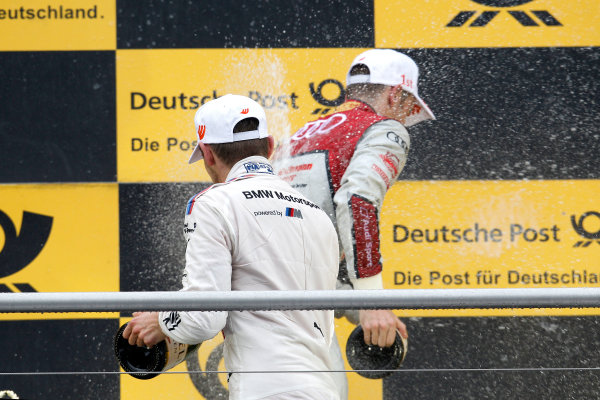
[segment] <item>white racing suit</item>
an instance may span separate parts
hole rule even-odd
[[[184,232],[187,243],[185,272],[182,291],[279,290],[335,290],[338,267],[337,237],[334,226],[322,210],[274,174],[271,166],[264,157],[249,157],[235,164],[224,183],[214,185],[190,199],[186,211]],[[191,344],[207,340],[224,331],[224,356],[227,370],[232,372],[229,381],[230,398],[247,400],[267,398],[288,399],[339,399],[332,372],[294,373],[242,373],[246,371],[326,371],[334,369],[329,354],[333,333],[333,310],[305,311],[292,310],[286,311],[200,312],[160,312],[159,319],[163,332],[176,341]]]
[[[400,122],[377,115],[371,107],[362,102],[351,100],[338,107],[333,114],[307,123],[278,148],[274,157],[274,166],[278,174],[295,188],[326,211],[336,227],[339,238],[340,255],[346,260],[340,267],[339,287],[359,289],[382,289],[382,263],[380,251],[379,215],[386,192],[395,181],[405,165],[410,144],[408,132]],[[349,318],[353,322],[359,322],[354,318]]]

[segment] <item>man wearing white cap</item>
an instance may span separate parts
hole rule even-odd
[[[195,126],[199,141],[188,162],[204,159],[204,166],[215,184],[189,199],[185,215],[184,234],[187,240],[186,263],[183,279],[183,291],[278,290],[335,290],[338,265],[337,236],[333,224],[319,207],[292,188],[275,174],[268,160],[273,150],[273,138],[268,135],[265,113],[259,104],[245,96],[225,95],[202,106],[195,115]],[[193,344],[208,340],[222,331],[224,336],[224,356],[227,369],[231,372],[229,379],[230,399],[339,399],[332,373],[322,372],[334,369],[329,352],[333,335],[333,310],[291,311],[175,312],[135,313],[123,335],[132,345],[151,346],[168,337],[180,343]],[[286,373],[251,373],[257,371],[293,371]],[[313,373],[296,371],[321,371]]]
[[[347,100],[330,115],[307,123],[278,148],[274,157],[274,165],[279,175],[326,211],[336,226],[340,241],[340,252],[346,264],[340,266],[339,288],[368,289],[382,289],[382,262],[380,253],[378,219],[385,194],[397,178],[405,164],[410,144],[409,135],[405,127],[435,117],[418,93],[418,67],[410,57],[391,49],[371,49],[354,58],[347,75]],[[397,330],[404,338],[408,337],[406,327],[391,310],[360,310],[358,318],[347,316],[363,326],[365,343],[387,347],[393,345]],[[341,382],[342,398],[346,396],[346,382]],[[340,355],[337,362],[343,362]],[[397,260],[400,266],[403,260]]]

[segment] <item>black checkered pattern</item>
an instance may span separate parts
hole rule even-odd
[[[374,1],[370,0],[330,1],[266,1],[213,0],[193,2],[161,0],[117,1],[116,49],[92,51],[0,51],[0,184],[109,182],[119,186],[120,284],[121,291],[177,290],[185,251],[179,228],[186,199],[209,183],[117,183],[116,57],[120,49],[278,48],[375,47]],[[411,156],[400,179],[427,180],[600,179],[598,160],[600,153],[600,49],[595,47],[533,48],[453,48],[403,49],[421,66],[421,91],[439,120],[411,128]],[[596,366],[598,317],[561,318],[510,318],[509,329],[499,333],[502,318],[422,319],[408,322],[412,346],[428,350],[415,357],[407,356],[406,368],[449,368]],[[111,340],[119,325],[119,319],[12,321],[0,320],[0,371],[117,371]],[[597,397],[600,387],[596,372],[505,373],[501,374],[483,373],[426,372],[415,374],[395,374],[384,381],[384,399],[507,398],[519,393],[521,398]],[[118,375],[66,376],[0,376],[0,389],[10,388],[25,398],[120,398]],[[543,335],[548,326],[556,326],[561,335]],[[475,353],[482,357],[475,359],[464,356]]]

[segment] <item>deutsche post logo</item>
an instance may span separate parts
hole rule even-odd
[[[0,211],[0,227],[4,233],[4,245],[0,250],[0,278],[11,275],[21,270],[31,263],[39,254],[44,247],[47,241],[51,230],[53,218],[48,216],[24,211],[23,213],[21,227],[18,234],[14,223],[4,212]],[[14,286],[22,292],[31,292],[36,290],[27,283],[15,283]],[[6,292],[11,291],[6,285],[0,283],[0,292]]]
[[[445,26],[450,27],[462,27],[466,25],[470,27],[486,27],[499,13],[506,12],[520,24],[525,27],[536,27],[541,25],[545,25],[550,27],[563,26],[548,10],[539,10],[535,9],[527,11],[511,9],[510,8],[532,2],[533,0],[470,0],[476,3],[490,7],[498,7],[504,10],[487,10],[483,11],[478,15],[478,11],[466,10],[468,11],[461,11]]]
[[[339,81],[335,79],[326,79],[321,82],[315,88],[315,84],[312,82],[309,83],[309,88],[311,95],[315,101],[325,107],[319,107],[313,110],[312,114],[319,114],[323,115],[328,113],[332,108],[340,105],[344,102],[346,93],[343,84]],[[329,85],[333,85],[336,86],[339,92],[338,97],[330,99],[325,97],[323,93],[324,88]]]
[[[19,399],[18,395],[15,392],[11,390],[1,390],[0,393],[0,399]]]
[[[584,213],[578,218],[574,215],[571,215],[571,221],[573,228],[577,234],[587,240],[581,240],[576,242],[573,247],[588,247],[595,240],[600,246],[600,228],[595,232],[590,232],[585,229],[584,224],[587,219],[591,217],[598,220],[600,223],[600,213],[595,211],[589,211]]]
[[[207,399],[223,399],[228,397],[228,388],[224,387],[218,377],[219,374],[215,373],[191,373],[189,376],[198,392]],[[219,371],[219,364],[223,358],[223,348],[224,344],[220,343],[212,350],[206,362],[206,371]],[[201,364],[197,353],[196,356],[186,359],[186,364],[188,371],[202,372]]]

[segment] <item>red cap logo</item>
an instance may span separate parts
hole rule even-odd
[[[204,125],[200,125],[198,128],[198,136],[199,140],[202,140],[204,138],[206,130],[206,126]]]
[[[249,110],[249,108],[246,108],[242,110],[241,113],[242,114],[248,114]]]

